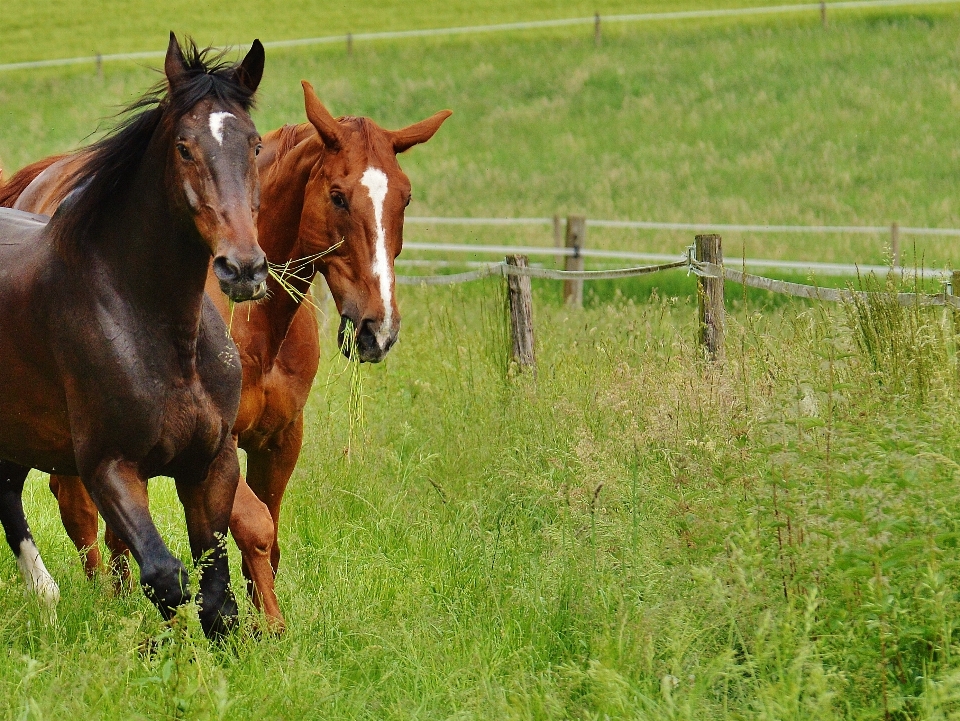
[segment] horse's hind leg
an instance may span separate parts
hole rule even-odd
[[[31,469],[4,461],[0,461],[0,522],[3,526],[7,541],[16,557],[18,566],[25,580],[29,591],[33,593],[51,609],[55,607],[59,600],[59,588],[45,567],[34,541],[24,514],[22,502],[22,493],[26,477]]]
[[[84,487],[80,478],[76,476],[63,476],[51,474],[49,486],[58,503],[61,519],[67,533],[80,554],[87,577],[92,579],[101,566],[101,554],[98,545],[98,513],[95,505]]]

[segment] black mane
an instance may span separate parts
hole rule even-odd
[[[172,127],[199,102],[206,98],[215,98],[225,105],[233,105],[248,113],[254,104],[254,93],[240,81],[241,65],[223,61],[225,51],[216,52],[211,48],[198,49],[194,41],[188,38],[183,46],[184,71],[172,88],[166,79],[159,82],[144,95],[118,114],[128,116],[103,138],[78,151],[83,160],[64,187],[75,189],[54,215],[56,230],[59,238],[75,243],[81,242],[107,200],[131,180],[144,156],[153,136],[161,126]]]

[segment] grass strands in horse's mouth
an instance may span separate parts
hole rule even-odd
[[[350,373],[349,381],[350,387],[348,402],[349,431],[347,451],[347,457],[351,457],[356,437],[364,425],[363,384],[360,360],[357,345],[356,328],[351,320],[347,319],[345,325],[341,349],[341,353],[348,358]]]
[[[305,282],[309,285],[315,272],[314,262],[333,252],[345,242],[343,238],[337,243],[323,251],[299,258],[289,260],[282,264],[273,263],[268,261],[268,272],[286,293],[298,303],[307,303],[316,311],[323,312],[307,294],[306,291],[302,291],[292,283],[292,278]],[[300,271],[305,269],[312,269],[307,278],[299,275]]]

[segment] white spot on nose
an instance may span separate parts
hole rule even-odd
[[[223,143],[223,123],[227,117],[235,118],[234,114],[227,112],[215,112],[210,114],[209,119],[209,124],[211,133],[221,147]]]
[[[382,170],[371,167],[366,170],[361,178],[361,184],[367,188],[374,208],[376,231],[376,242],[374,260],[372,267],[373,275],[379,278],[379,288],[384,307],[384,318],[376,334],[378,343],[383,347],[392,328],[392,268],[387,252],[385,234],[383,223],[383,209],[388,189],[388,178]]]
[[[34,594],[50,609],[56,608],[60,596],[58,586],[47,570],[36,546],[32,540],[28,538],[21,541],[17,558],[17,564],[27,585],[28,591]]]

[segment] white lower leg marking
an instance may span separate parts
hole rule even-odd
[[[19,552],[17,558],[17,563],[27,585],[28,591],[37,595],[44,604],[50,608],[54,608],[57,604],[60,596],[58,586],[47,570],[36,546],[31,539],[24,539],[20,544]]]
[[[379,278],[380,291],[384,307],[384,318],[376,334],[378,342],[383,346],[392,329],[392,273],[391,264],[387,255],[385,235],[383,224],[383,208],[388,188],[388,179],[385,173],[378,169],[371,167],[364,172],[360,183],[367,188],[374,207],[376,230],[376,241],[374,261],[372,269],[373,274]]]
[[[227,112],[215,112],[210,114],[209,119],[209,124],[211,133],[221,147],[223,143],[223,123],[227,117],[235,118],[234,114]]]

